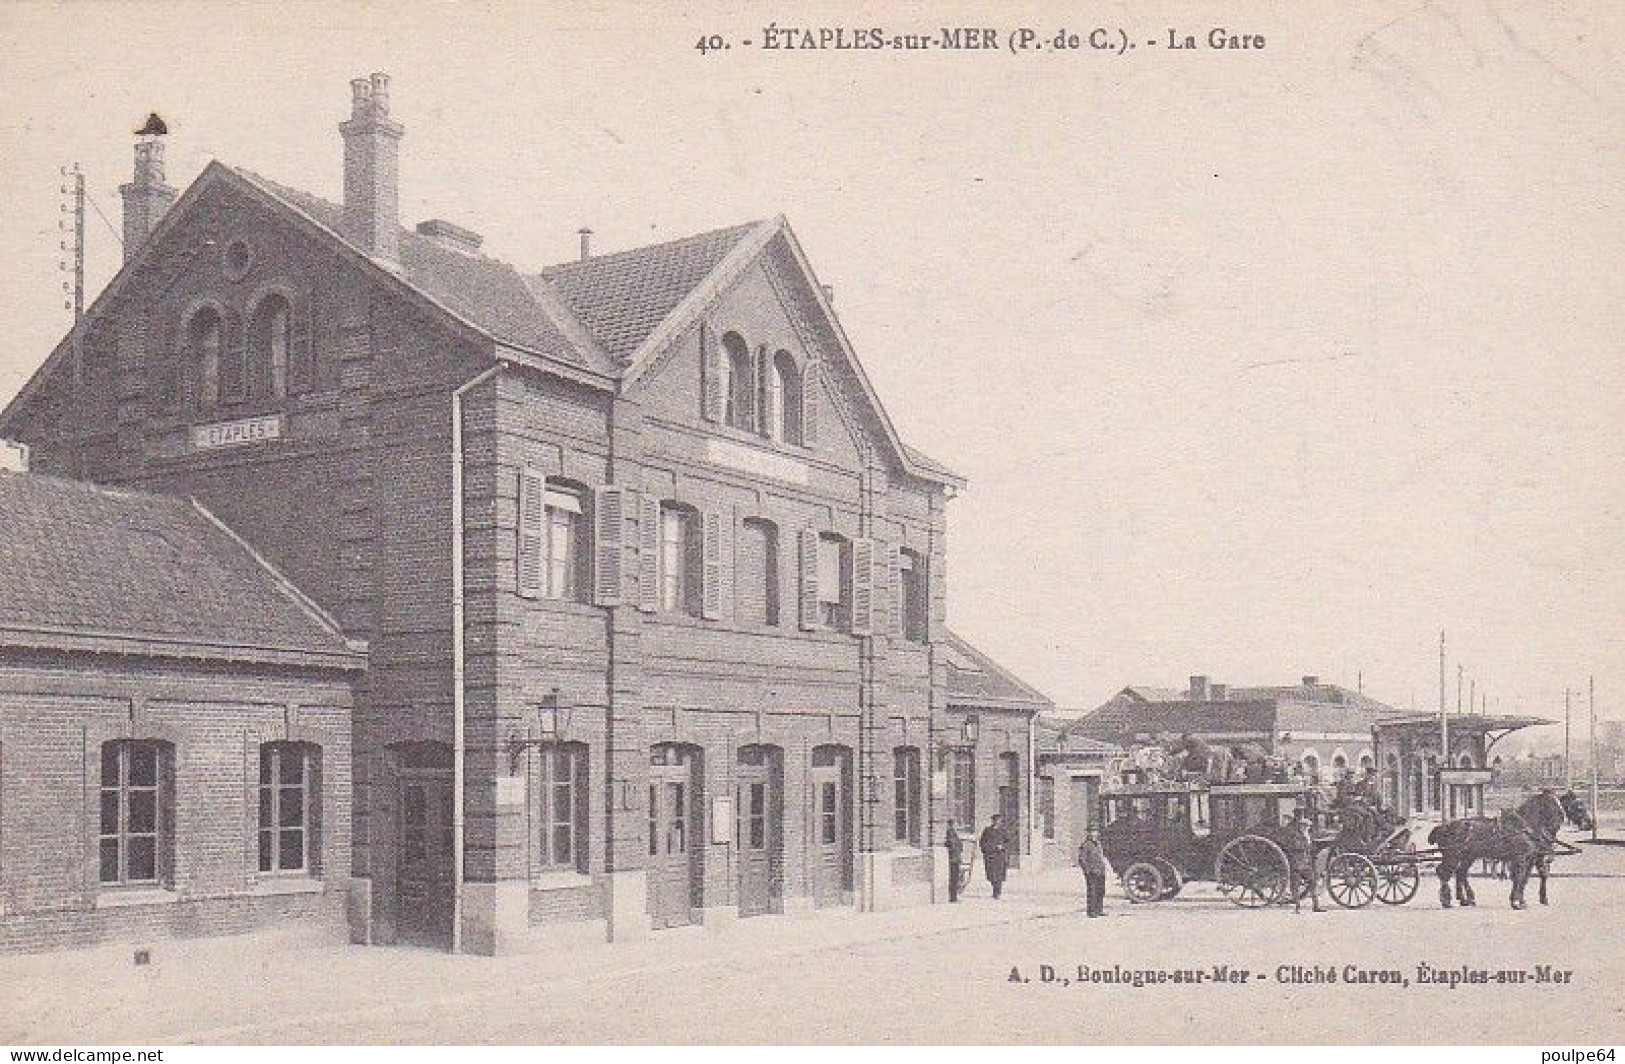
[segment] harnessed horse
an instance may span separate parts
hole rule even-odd
[[[1455,901],[1465,907],[1477,904],[1469,876],[1473,862],[1486,859],[1504,861],[1511,877],[1510,905],[1515,909],[1526,908],[1525,889],[1532,871],[1540,876],[1540,903],[1546,904],[1546,877],[1558,831],[1567,820],[1584,827],[1591,819],[1572,792],[1560,799],[1549,790],[1533,795],[1515,810],[1504,811],[1498,818],[1478,817],[1447,821],[1431,831],[1427,840],[1442,852],[1436,873],[1440,881],[1441,906],[1451,908],[1453,880]]]

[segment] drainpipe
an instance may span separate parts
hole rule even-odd
[[[464,885],[465,785],[465,640],[464,629],[465,607],[464,538],[463,397],[470,390],[499,374],[504,366],[500,363],[482,372],[453,391],[451,419],[452,439],[452,540],[453,718],[453,920],[451,953],[461,953]]]

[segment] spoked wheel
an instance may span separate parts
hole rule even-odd
[[[1166,887],[1165,879],[1162,871],[1154,861],[1141,860],[1131,863],[1124,871],[1121,878],[1125,894],[1132,903],[1146,903],[1159,900],[1164,894]]]
[[[1409,860],[1386,861],[1376,866],[1376,899],[1387,905],[1403,905],[1412,899],[1419,889],[1420,875],[1416,862]]]
[[[1243,835],[1227,843],[1221,850],[1216,863],[1215,880],[1221,893],[1235,905],[1250,908],[1262,908],[1276,903],[1288,894],[1289,867],[1286,855],[1273,841],[1258,835]]]
[[[1184,877],[1174,865],[1170,862],[1163,860],[1157,862],[1164,878],[1164,887],[1157,900],[1168,900],[1177,896],[1181,891],[1184,884]]]
[[[1328,893],[1336,904],[1344,908],[1355,909],[1364,908],[1376,898],[1379,881],[1378,870],[1367,857],[1358,853],[1346,852],[1334,855],[1327,866],[1325,881]]]

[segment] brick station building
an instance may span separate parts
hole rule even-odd
[[[180,196],[165,183],[161,139],[137,143],[135,177],[124,188],[127,262],[83,320],[0,416],[0,434],[27,442],[40,471],[197,498],[370,649],[355,714],[353,871],[356,921],[370,941],[420,940],[478,952],[508,951],[567,934],[633,938],[655,929],[819,906],[883,907],[933,899],[945,886],[939,835],[953,781],[937,786],[935,766],[950,766],[944,653],[945,505],[962,481],[900,440],[789,227],[781,217],[722,230],[528,273],[480,254],[480,236],[443,220],[403,228],[397,215],[400,126],[391,115],[386,76],[353,81],[350,117],[342,123],[345,202],[336,205],[216,161]]]
[[[349,893],[352,683],[365,665],[365,649],[346,640],[328,617],[206,511],[193,502],[14,472],[0,475],[0,950],[36,950],[120,939],[205,934],[274,926],[336,936],[343,926]]]

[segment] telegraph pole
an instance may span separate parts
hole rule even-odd
[[[1594,674],[1588,678],[1589,696],[1591,781],[1591,810],[1593,822],[1592,835],[1592,842],[1598,841],[1599,790],[1597,750],[1597,733]]]
[[[1565,710],[1564,721],[1564,754],[1563,767],[1565,788],[1571,787],[1572,783],[1571,738],[1571,691],[1566,687],[1564,693]]]
[[[1447,676],[1445,632],[1441,629],[1439,648],[1439,698],[1441,757],[1440,772],[1448,764],[1449,756],[1448,707],[1446,702],[1447,692]],[[1440,785],[1440,797],[1442,802],[1443,797],[1441,776]]]
[[[64,180],[59,189],[64,198],[61,204],[61,213],[67,216],[59,220],[59,230],[64,234],[58,245],[65,255],[71,253],[72,259],[64,258],[59,262],[59,269],[65,274],[71,275],[71,280],[63,280],[64,308],[73,310],[75,327],[82,320],[84,309],[85,228],[85,206],[86,202],[85,177],[78,163],[59,168]]]

